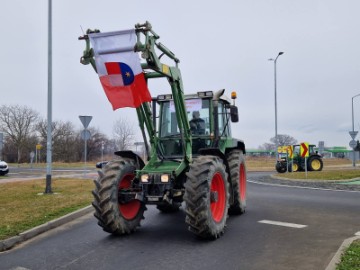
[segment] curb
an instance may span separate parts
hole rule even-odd
[[[346,249],[350,246],[352,242],[358,239],[360,239],[360,236],[355,236],[344,240],[343,242],[334,256],[328,265],[325,270],[335,270],[338,263],[340,263],[342,254],[343,254]]]
[[[80,217],[93,211],[93,207],[91,205],[83,208],[59,218],[48,222],[31,229],[24,232],[20,233],[16,236],[0,241],[0,252],[8,250],[12,248],[16,245],[32,238],[49,230],[53,229],[71,221]]]
[[[298,179],[282,177],[277,176],[273,174],[272,174],[269,176],[273,179],[281,180],[285,180],[297,182],[307,182],[311,183],[311,182],[325,183],[334,184],[348,182],[356,182],[360,180],[360,177],[348,179],[331,180],[327,180],[309,179]]]

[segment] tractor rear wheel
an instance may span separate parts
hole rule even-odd
[[[321,171],[323,167],[323,162],[321,158],[317,156],[311,156],[308,161],[308,167],[309,171]]]
[[[221,236],[224,232],[229,204],[229,185],[227,180],[228,176],[223,162],[220,158],[213,156],[198,156],[190,166],[190,170],[187,174],[187,180],[185,184],[185,189],[184,200],[186,203],[186,222],[189,226],[189,230],[201,238],[215,239]]]
[[[132,179],[134,179],[136,166],[134,160],[127,158],[121,158],[121,159],[109,162],[99,174],[99,178],[94,181],[96,187],[95,188],[92,193],[94,197],[93,205],[95,209],[94,215],[98,220],[98,225],[102,227],[104,231],[117,235],[128,234],[136,230],[136,227],[140,225],[140,221],[144,218],[143,214],[146,209],[144,203],[134,199],[126,203],[120,203],[119,201],[118,194],[120,190],[130,188]]]
[[[227,156],[230,172],[231,184],[232,182],[233,201],[230,205],[229,210],[229,214],[233,215],[236,214],[241,214],[245,212],[246,204],[246,174],[245,159],[242,150],[235,150],[230,152]]]

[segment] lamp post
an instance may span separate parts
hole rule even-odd
[[[360,94],[358,94],[352,97],[352,134],[349,135],[351,135],[353,140],[354,140],[357,134],[358,133],[354,131],[354,103],[353,101],[355,97],[360,96]],[[355,167],[355,151],[353,147],[353,167]]]
[[[47,162],[46,173],[46,183],[45,194],[51,194],[52,192],[51,181],[52,183],[52,124],[52,0],[48,0],[48,89],[47,112],[47,153],[46,158]]]
[[[274,93],[275,111],[275,155],[277,158],[278,141],[277,124],[277,77],[276,68],[277,60],[280,55],[284,54],[284,52],[279,52],[275,59],[271,58],[267,60],[275,62],[274,63]]]

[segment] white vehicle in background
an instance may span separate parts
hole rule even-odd
[[[8,165],[5,161],[1,161],[0,159],[0,176],[6,175],[9,171]]]

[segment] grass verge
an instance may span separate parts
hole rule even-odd
[[[92,180],[74,179],[69,178],[65,179],[58,179],[54,178],[52,181],[52,188],[53,194],[44,195],[45,185],[45,180],[38,180],[10,183],[5,183],[0,185],[0,241],[16,235],[22,232],[60,217],[89,205],[92,199],[91,191],[93,188],[93,184]]]
[[[337,265],[336,270],[356,270],[360,269],[360,240],[355,240],[350,246],[344,253],[341,257],[341,262]]]
[[[347,180],[351,179],[360,178],[360,170],[354,169],[356,170],[349,170],[351,169],[343,170],[337,169],[335,170],[323,171],[315,172],[311,171],[307,172],[307,174],[304,172],[285,173],[279,174],[280,173],[275,174],[277,178],[278,177],[281,178],[296,179],[300,179],[304,180],[309,179],[328,181],[329,180]]]

